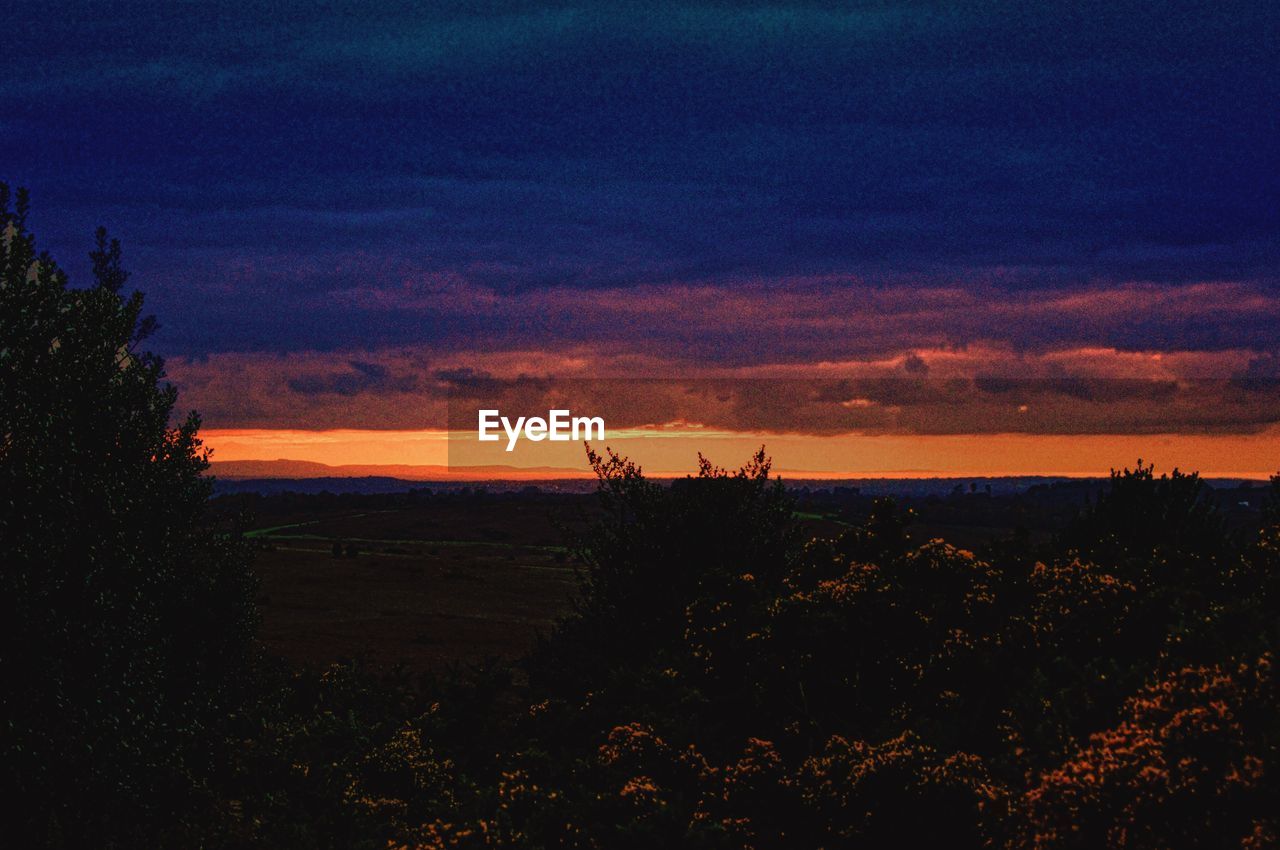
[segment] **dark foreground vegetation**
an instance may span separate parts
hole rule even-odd
[[[1045,540],[1019,534],[992,541],[979,554],[908,536],[908,515],[889,502],[822,538],[805,532],[762,452],[736,473],[702,464],[697,476],[667,488],[648,481],[622,457],[593,455],[601,506],[569,543],[581,579],[574,607],[523,660],[408,683],[343,665],[312,673],[271,660],[254,637],[253,540],[211,520],[195,417],[170,428],[174,400],[157,359],[138,350],[147,329],[139,299],[123,297],[118,247],[100,238],[92,288],[74,290],[24,231],[25,198],[11,211],[6,190],[0,209],[6,228],[0,298],[0,556],[3,562],[0,724],[6,847],[510,847],[629,848],[982,847],[1275,847],[1280,826],[1280,718],[1274,658],[1280,629],[1280,479],[1259,523],[1228,528],[1197,477],[1139,467],[1114,475],[1106,493]]]

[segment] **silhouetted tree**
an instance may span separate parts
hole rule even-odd
[[[1154,466],[1139,459],[1135,469],[1112,470],[1109,489],[1092,505],[1088,507],[1062,535],[1062,545],[1079,550],[1092,559],[1114,564],[1130,559],[1144,559],[1156,552],[1209,558],[1222,553],[1227,540],[1221,516],[1198,474],[1182,472],[1175,468],[1171,474],[1154,475]]]
[[[588,449],[588,458],[599,479],[601,502],[606,519],[575,543],[582,564],[580,595],[575,613],[560,626],[558,635],[536,665],[547,676],[574,678],[587,672],[580,665],[598,664],[615,670],[658,655],[680,640],[685,628],[686,607],[699,598],[712,598],[748,578],[756,588],[775,589],[784,576],[796,542],[791,501],[776,478],[770,478],[770,462],[761,449],[744,468],[731,472],[716,467],[700,455],[698,476],[676,480],[667,488],[645,479],[637,466],[607,449],[603,456]]]
[[[0,559],[0,660],[1,766],[9,817],[5,832],[40,845],[133,846],[164,844],[214,805],[204,790],[222,744],[218,727],[234,706],[233,692],[251,647],[253,586],[243,545],[205,530],[200,522],[211,487],[194,412],[172,425],[176,391],[164,382],[162,360],[140,348],[156,324],[142,315],[142,295],[122,293],[127,280],[118,243],[99,230],[91,259],[94,281],[86,288],[70,288],[66,276],[27,231],[28,196],[0,184]]]

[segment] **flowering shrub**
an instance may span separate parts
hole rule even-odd
[[[1116,727],[1094,733],[1062,765],[1044,773],[1025,795],[1026,818],[1021,827],[1020,845],[1041,848],[1091,847],[1248,846],[1274,839],[1276,803],[1280,798],[1275,759],[1278,745],[1276,718],[1280,706],[1272,656],[1266,655],[1254,662],[1233,667],[1185,667],[1144,688],[1127,702]]]

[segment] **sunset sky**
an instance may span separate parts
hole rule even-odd
[[[1280,468],[1280,4],[1177,3],[405,4],[365,3],[49,3],[8,17],[0,87],[0,179],[33,191],[32,229],[77,282],[85,280],[92,228],[105,223],[124,243],[128,265],[162,327],[152,341],[221,460],[286,458],[342,464],[457,464],[438,433],[484,407],[574,399],[605,415],[625,448],[658,469],[692,468],[697,449],[730,466],[763,441],[786,470],[837,474],[1085,474],[1144,459],[1219,474],[1266,474]],[[582,467],[581,447],[521,455],[519,464]]]

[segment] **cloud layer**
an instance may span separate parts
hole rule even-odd
[[[607,415],[613,428],[674,423],[720,429],[823,434],[851,431],[914,433],[1250,433],[1280,419],[1280,358],[1257,351],[1280,316],[1280,300],[1260,288],[1238,284],[1136,285],[1013,294],[987,288],[869,288],[810,283],[785,287],[643,287],[585,293],[565,287],[513,295],[467,294],[452,287],[405,294],[362,293],[360,298],[400,298],[401,312],[420,311],[471,329],[467,319],[479,315],[491,336],[459,330],[436,342],[358,350],[230,353],[170,360],[171,375],[215,427],[417,428],[470,427],[478,406],[533,413],[562,404]]]
[[[654,376],[852,380],[884,368],[895,375],[890,397],[924,381],[931,397],[881,398],[869,387],[813,384],[814,399],[754,397],[755,412],[730,404],[654,404],[649,419],[676,414],[740,427],[954,429],[1249,429],[1271,412],[1258,398],[1274,376],[1280,301],[1280,142],[1273,104],[1280,102],[1275,3],[1068,3],[1064,4],[866,3],[833,8],[813,3],[512,4],[300,3],[44,5],[10,21],[0,78],[0,178],[33,188],[36,228],[49,248],[82,280],[89,232],[101,221],[123,238],[135,278],[163,325],[156,339],[189,403],[223,427],[418,427],[441,418],[450,375],[501,380]],[[1186,380],[1216,379],[1198,406]],[[939,379],[950,369],[967,382],[966,396]],[[1001,382],[1034,376],[1039,396]]]

